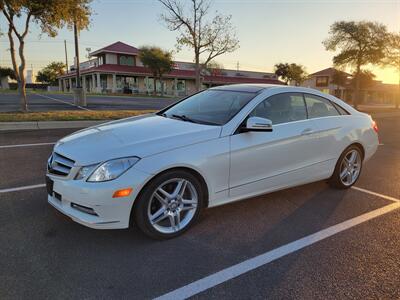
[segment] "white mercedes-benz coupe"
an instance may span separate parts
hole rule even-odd
[[[282,189],[326,179],[334,187],[343,189],[352,186],[359,178],[362,166],[375,152],[378,146],[377,126],[370,116],[354,109],[339,99],[312,89],[285,86],[245,84],[216,87],[198,93],[180,101],[156,113],[111,122],[79,131],[62,139],[56,144],[48,162],[47,182],[48,202],[57,209],[77,222],[92,228],[105,229],[127,228],[131,224],[135,224],[148,236],[159,239],[171,238],[183,233],[198,219],[202,209]]]

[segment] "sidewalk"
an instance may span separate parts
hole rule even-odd
[[[84,128],[92,126],[111,121],[112,120],[88,120],[86,121],[44,121],[22,122],[0,122],[0,131],[5,131],[26,130],[50,129],[76,128]]]

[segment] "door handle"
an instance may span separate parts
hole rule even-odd
[[[313,133],[315,131],[311,128],[308,128],[304,129],[301,133],[301,135],[308,135]]]

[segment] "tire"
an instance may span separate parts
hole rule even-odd
[[[182,234],[192,226],[198,219],[206,201],[205,197],[206,193],[203,190],[201,182],[192,173],[182,170],[171,170],[157,176],[146,185],[143,191],[136,200],[136,204],[134,208],[134,213],[135,223],[144,234],[154,239],[163,240],[173,238]]]
[[[334,172],[328,182],[332,187],[339,189],[347,189],[354,185],[357,181],[361,173],[362,167],[363,157],[363,153],[359,147],[355,145],[352,145],[344,150],[337,162],[335,168]],[[355,154],[354,159],[352,158]]]

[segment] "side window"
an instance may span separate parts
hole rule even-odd
[[[307,119],[307,113],[302,94],[298,93],[283,93],[272,96],[268,98],[262,102],[251,112],[250,116],[255,116],[270,119],[273,124],[277,124],[290,122]]]
[[[308,112],[308,117],[311,118],[315,118],[331,116],[336,116],[340,115],[336,108],[333,105],[330,101],[322,97],[317,96],[308,94],[304,94]]]
[[[347,111],[339,105],[335,103],[332,102],[332,103],[339,112],[341,115],[349,115],[349,112]]]

